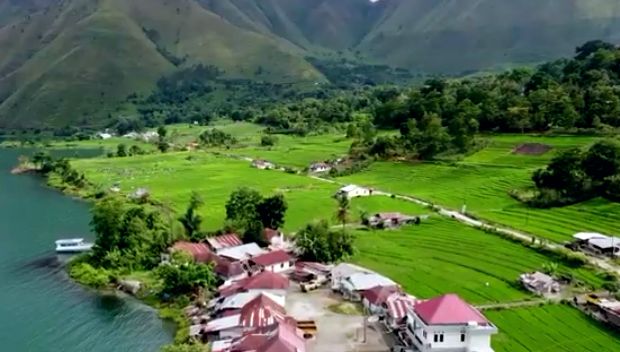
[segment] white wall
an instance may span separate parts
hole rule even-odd
[[[277,273],[289,270],[291,267],[290,262],[286,262],[284,263],[279,263],[269,266],[266,267],[265,270]]]

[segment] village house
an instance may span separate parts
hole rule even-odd
[[[263,170],[275,169],[275,165],[272,163],[265,160],[260,159],[256,159],[252,161],[252,167]]]
[[[351,275],[357,273],[372,273],[372,271],[354,264],[346,263],[340,263],[331,269],[331,276],[330,274],[331,282],[331,289],[334,291],[340,291],[342,281]]]
[[[368,225],[372,227],[379,228],[393,228],[408,224],[419,223],[420,219],[421,218],[413,216],[409,216],[396,212],[391,213],[377,213],[372,216],[368,219]]]
[[[543,273],[537,272],[527,273],[520,275],[519,279],[525,288],[534,293],[539,295],[543,295],[556,294],[560,292],[560,284],[552,277]]]
[[[292,319],[287,319],[274,326],[249,333],[239,338],[219,341],[214,341],[211,345],[211,352],[306,352],[305,340],[302,333],[296,326],[296,322]]]
[[[448,294],[428,300],[417,302],[407,314],[406,336],[419,352],[437,352],[441,351],[462,352],[492,352],[491,343],[491,335],[497,333],[498,329],[477,310],[465,302],[458,296],[454,294]]]
[[[370,189],[354,185],[348,185],[339,189],[337,193],[334,195],[337,197],[346,197],[350,199],[357,197],[363,197],[372,195],[372,190]]]
[[[191,255],[196,262],[205,263],[214,263],[214,271],[220,278],[226,282],[230,282],[242,279],[247,277],[249,269],[245,261],[232,259],[220,256],[213,252],[207,243],[195,243],[183,241],[179,241],[172,246],[171,251],[183,251]]]
[[[620,238],[607,236],[599,233],[581,232],[574,235],[573,238],[579,247],[591,252],[602,255],[615,256],[620,255]]]
[[[99,132],[95,134],[95,138],[105,140],[112,138],[114,136],[110,133],[106,132]]]
[[[222,317],[214,319],[208,322],[202,330],[209,340],[217,340],[238,338],[249,332],[253,331],[258,328],[262,328],[274,325],[286,318],[284,307],[273,299],[267,294],[261,293],[247,303],[237,312],[233,311],[232,314],[227,314]]]
[[[290,270],[294,266],[293,259],[286,251],[282,250],[276,250],[253,256],[248,260],[251,267],[255,270],[259,270],[268,271],[276,273],[284,272]]]
[[[216,254],[221,257],[226,258],[233,260],[246,260],[253,257],[266,253],[267,251],[261,248],[255,243],[249,243],[238,246],[230,247],[220,249]]]
[[[331,267],[325,264],[316,262],[295,262],[295,269],[292,274],[292,278],[297,281],[300,282],[319,281],[317,282],[323,283],[327,282],[331,277]]]
[[[355,273],[347,277],[340,282],[340,291],[344,298],[353,301],[362,301],[362,292],[377,286],[398,286],[395,282],[381,275],[374,273],[358,272],[360,273]]]
[[[395,293],[387,298],[385,304],[385,310],[384,323],[389,330],[397,330],[406,325],[407,314],[414,306],[416,302],[416,297],[402,293]]]
[[[208,307],[212,316],[217,318],[231,315],[233,313],[239,313],[240,309],[260,295],[264,294],[275,302],[282,306],[285,306],[286,300],[285,294],[277,294],[270,292],[258,290],[253,290],[246,292],[240,292],[227,296],[216,298],[212,300],[208,303]]]
[[[317,162],[319,163],[314,163],[310,165],[309,170],[312,173],[321,173],[328,172],[332,169],[331,165],[324,162]]]
[[[264,230],[264,237],[268,244],[269,242],[269,248],[273,250],[284,250],[288,252],[292,251],[294,247],[293,243],[285,237],[282,231],[266,228]]]
[[[604,299],[598,304],[601,310],[602,316],[608,324],[616,328],[620,328],[620,301],[614,300],[610,300]]]
[[[268,271],[263,271],[240,280],[235,281],[231,283],[225,284],[218,288],[218,294],[221,296],[227,296],[241,292],[266,292],[281,295],[285,294],[290,285],[289,279],[284,275]]]
[[[361,292],[362,300],[362,305],[370,314],[382,316],[385,315],[386,305],[388,298],[393,295],[402,292],[398,286],[376,286]]]
[[[218,236],[207,238],[206,240],[212,250],[216,252],[226,248],[235,247],[243,245],[243,243],[239,237],[235,234],[226,234]]]

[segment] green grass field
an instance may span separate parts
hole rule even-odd
[[[421,298],[426,298],[449,292],[457,293],[472,303],[504,302],[520,300],[531,296],[516,283],[519,274],[527,271],[540,270],[543,264],[552,260],[534,251],[496,236],[461,224],[434,214],[419,226],[411,225],[398,230],[372,231],[356,231],[356,244],[358,252],[354,257],[353,261],[386,275],[398,282],[409,292]],[[352,204],[353,208],[361,207],[369,211],[389,211],[399,209],[412,215],[429,214],[429,209],[386,197],[376,197],[356,200]],[[601,281],[595,274],[584,269],[572,270],[576,277],[595,285],[600,285]],[[565,266],[559,270],[568,270]]]
[[[547,305],[540,307],[533,307],[496,311],[486,311],[485,315],[498,327],[499,333],[492,338],[492,345],[496,352],[611,352],[620,350],[620,335],[609,330],[572,307],[561,305]]]
[[[508,192],[513,189],[531,186],[530,178],[533,170],[544,165],[551,157],[553,152],[539,157],[533,156],[514,155],[510,152],[514,146],[529,140],[553,145],[557,149],[564,149],[570,146],[587,144],[593,139],[584,137],[549,137],[543,138],[506,136],[495,138],[489,147],[468,157],[464,161],[452,164],[426,163],[416,164],[384,162],[375,163],[368,171],[342,178],[341,181],[376,187],[385,191],[414,196],[455,209],[461,209],[465,203],[467,212],[487,220],[530,232],[557,241],[568,240],[573,233],[581,231],[595,231],[612,234],[617,232],[617,225],[620,221],[620,204],[601,199],[596,199],[583,203],[565,207],[549,209],[535,209],[527,207],[509,196]]]
[[[146,187],[150,191],[153,198],[163,202],[179,213],[184,211],[192,191],[198,191],[206,201],[202,211],[206,228],[215,229],[221,226],[225,217],[224,205],[231,192],[242,186],[254,188],[267,195],[282,191],[289,204],[285,226],[285,230],[293,231],[313,220],[331,218],[336,208],[336,201],[331,197],[338,186],[304,177],[276,171],[258,170],[250,167],[248,162],[213,156],[203,152],[181,152],[179,153],[157,154],[126,158],[106,158],[73,160],[74,167],[84,173],[87,179],[105,189],[118,182],[123,193],[130,193],[140,187]]]

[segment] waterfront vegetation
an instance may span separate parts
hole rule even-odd
[[[620,340],[617,333],[575,309],[569,306],[561,304],[552,304],[543,306],[516,308],[501,310],[488,310],[483,313],[498,327],[499,333],[492,338],[492,347],[498,352],[554,351],[577,352],[610,352],[620,350]]]

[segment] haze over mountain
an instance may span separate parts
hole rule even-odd
[[[326,77],[308,61],[307,57],[336,57],[340,54],[363,61],[434,73],[458,73],[498,67],[507,64],[531,63],[571,54],[575,46],[591,39],[601,39],[617,43],[620,35],[620,2],[613,0],[384,0],[373,2],[366,0],[0,0],[0,127],[64,126],[69,123],[87,125],[96,124],[115,113],[115,107],[131,93],[148,93],[160,77],[199,63],[213,65],[223,70],[226,77],[275,82],[325,81]]]

